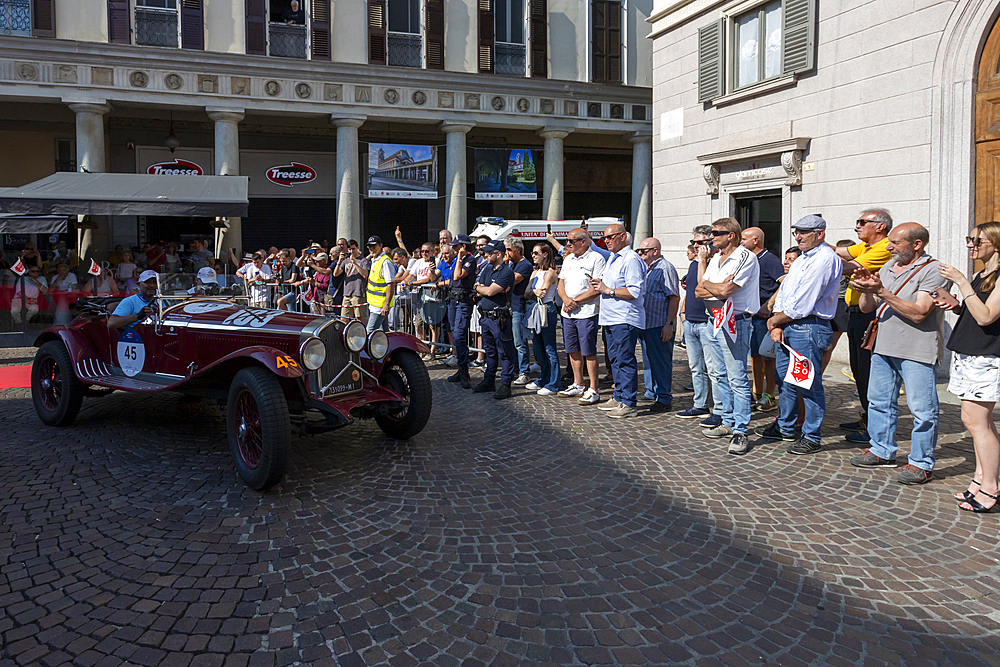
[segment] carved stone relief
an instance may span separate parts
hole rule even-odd
[[[204,93],[218,93],[218,76],[212,75],[198,75],[198,91]]]
[[[602,117],[602,107],[601,103],[597,102],[589,102],[587,105],[587,116],[591,118],[598,118]]]
[[[164,78],[164,85],[171,90],[179,90],[183,85],[183,80],[181,76],[175,73],[169,73]]]
[[[642,121],[646,120],[646,109],[645,105],[632,105],[632,116],[633,120],[638,120]]]
[[[282,89],[280,83],[274,80],[268,80],[264,85],[264,91],[268,96],[273,97],[280,95]]]
[[[138,87],[143,88],[147,86],[149,81],[148,76],[144,71],[133,71],[129,77],[130,84],[134,87]]]
[[[231,77],[231,88],[232,94],[239,95],[250,95],[250,79],[247,77]]]
[[[38,69],[36,65],[29,63],[18,63],[16,67],[16,74],[20,80],[29,81],[35,81],[38,77]]]
[[[781,164],[787,176],[785,181],[785,185],[792,186],[800,186],[802,183],[802,151],[788,151],[781,154]]]
[[[101,67],[91,67],[91,81],[93,85],[106,86],[112,86],[114,81],[113,72],[113,68]]]
[[[70,83],[74,84],[78,82],[78,78],[77,67],[74,65],[58,65],[54,67],[53,73],[54,81],[58,83]]]
[[[610,117],[613,119],[624,119],[624,106],[620,104],[610,104]]]
[[[343,84],[336,84],[326,83],[324,86],[324,99],[327,101],[341,101],[343,96]]]
[[[505,106],[505,102],[502,96],[494,96],[491,100],[491,107],[496,111],[502,111]]]
[[[476,94],[467,93],[465,96],[465,108],[472,110],[480,110],[480,95]]]
[[[703,166],[703,177],[707,184],[706,193],[712,195],[718,194],[719,192],[720,173],[718,167],[712,164]]]
[[[564,103],[564,115],[569,116],[575,117],[579,115],[579,102],[572,100],[565,100]]]
[[[518,109],[521,113],[525,113],[529,111],[530,107],[530,103],[528,99],[523,97],[518,99],[516,104]]]
[[[369,86],[355,86],[355,101],[362,103],[371,103],[372,97],[372,88]]]
[[[423,106],[427,100],[427,96],[425,92],[420,90],[417,90],[412,94],[411,99],[414,104],[419,106]]]
[[[312,90],[310,85],[301,81],[300,83],[296,84],[294,89],[296,96],[302,99],[309,99],[312,94]]]
[[[454,93],[450,92],[438,92],[438,108],[454,108],[454,102],[455,100]]]
[[[399,94],[397,90],[392,88],[389,88],[384,91],[383,97],[386,103],[393,105],[397,104],[399,100]]]
[[[540,112],[543,114],[554,114],[554,101],[551,99],[546,99],[544,98],[540,100]]]

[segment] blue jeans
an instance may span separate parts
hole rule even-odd
[[[832,342],[832,331],[828,323],[788,324],[784,330],[785,344],[808,359],[815,370],[815,376],[811,388],[807,390],[792,384],[785,385],[779,396],[779,407],[778,428],[784,435],[792,435],[797,417],[797,396],[802,395],[805,406],[805,415],[802,427],[802,436],[813,443],[819,444],[821,440],[821,426],[825,412],[825,396],[822,384],[822,355]],[[779,377],[784,378],[790,362],[790,355],[780,344],[776,349],[776,370]]]
[[[693,408],[708,409],[709,381],[711,369],[718,367],[723,367],[723,363],[720,349],[711,344],[712,334],[712,324],[708,322],[695,322],[685,321],[684,326],[689,366],[692,374],[692,383],[694,387],[694,397]],[[713,391],[713,404],[712,413],[721,416],[724,410],[720,391]]]
[[[469,366],[469,352],[468,339],[470,319],[472,304],[450,300],[448,304],[448,318],[453,336],[456,360],[459,367]]]
[[[635,352],[640,329],[627,324],[604,325],[607,336],[607,349],[611,360],[613,377],[615,384],[613,399],[628,406],[633,407],[637,405],[636,397],[638,386],[638,364]]]
[[[516,311],[512,312],[512,322],[513,338],[516,351],[517,361],[517,369],[520,374],[527,375],[530,369],[528,344],[531,339],[530,333],[524,325],[525,313]]]
[[[548,305],[547,315],[548,319],[548,326],[544,327],[540,333],[532,333],[535,359],[541,368],[541,375],[537,383],[552,391],[557,391],[561,390],[560,373],[560,365],[557,351],[556,332],[556,326],[558,319],[558,310],[554,303]]]
[[[711,339],[710,347],[714,349],[723,362],[722,367],[713,369],[714,361],[709,363],[709,371],[712,377],[712,389],[721,401],[723,408],[722,414],[723,424],[732,428],[735,433],[746,434],[751,415],[751,391],[747,369],[751,329],[750,318],[742,318],[735,322],[737,333],[736,342],[732,341],[721,328],[716,337]]]
[[[930,364],[877,354],[872,354],[869,381],[869,404],[867,425],[872,452],[883,459],[895,459],[898,446],[895,439],[898,420],[898,400],[901,384],[905,386],[908,407],[913,417],[913,429],[911,435],[911,450],[908,459],[910,464],[923,470],[931,471],[934,467],[934,450],[937,438],[939,413],[938,395],[936,389],[936,364]]]
[[[388,316],[382,314],[380,310],[372,310],[369,315],[367,326],[367,331],[369,334],[378,329],[382,329],[384,331],[388,331]]]
[[[641,346],[644,362],[644,393],[647,398],[666,405],[672,405],[672,369],[673,363],[672,356],[675,341],[673,337],[665,344],[661,339],[661,327],[652,327],[641,332]]]

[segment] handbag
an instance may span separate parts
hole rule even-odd
[[[888,307],[888,303],[883,303],[876,316],[866,329],[862,340],[861,347],[866,350],[873,351],[877,335],[879,320]],[[898,295],[902,288],[926,266],[934,261],[933,259],[928,259],[912,273],[907,278],[893,293],[893,295]]]
[[[546,328],[548,325],[548,306],[540,298],[538,301],[538,315],[539,323],[542,329]]]

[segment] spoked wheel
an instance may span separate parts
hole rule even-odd
[[[243,369],[236,374],[231,385],[227,406],[227,429],[230,448],[238,473],[248,486],[256,490],[264,490],[280,482],[285,469],[290,439],[290,419],[286,400],[277,378],[267,370],[258,367]]]
[[[379,376],[379,383],[405,398],[404,404],[383,415],[376,416],[375,420],[386,435],[398,439],[407,439],[419,433],[426,425],[432,409],[432,391],[428,372],[424,364],[414,352],[405,349],[395,350]]]
[[[31,377],[31,387],[33,403],[39,417],[45,424],[53,426],[65,426],[71,424],[81,409],[84,390],[84,385],[76,378],[68,351],[61,340],[53,340],[42,345],[37,352],[33,363]]]

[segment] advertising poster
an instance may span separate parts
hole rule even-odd
[[[435,147],[431,146],[371,143],[368,147],[368,196],[376,198],[425,198],[432,199],[437,197],[437,157]]]
[[[527,149],[474,149],[475,167],[475,200],[536,200],[538,179],[536,160],[540,152]]]

